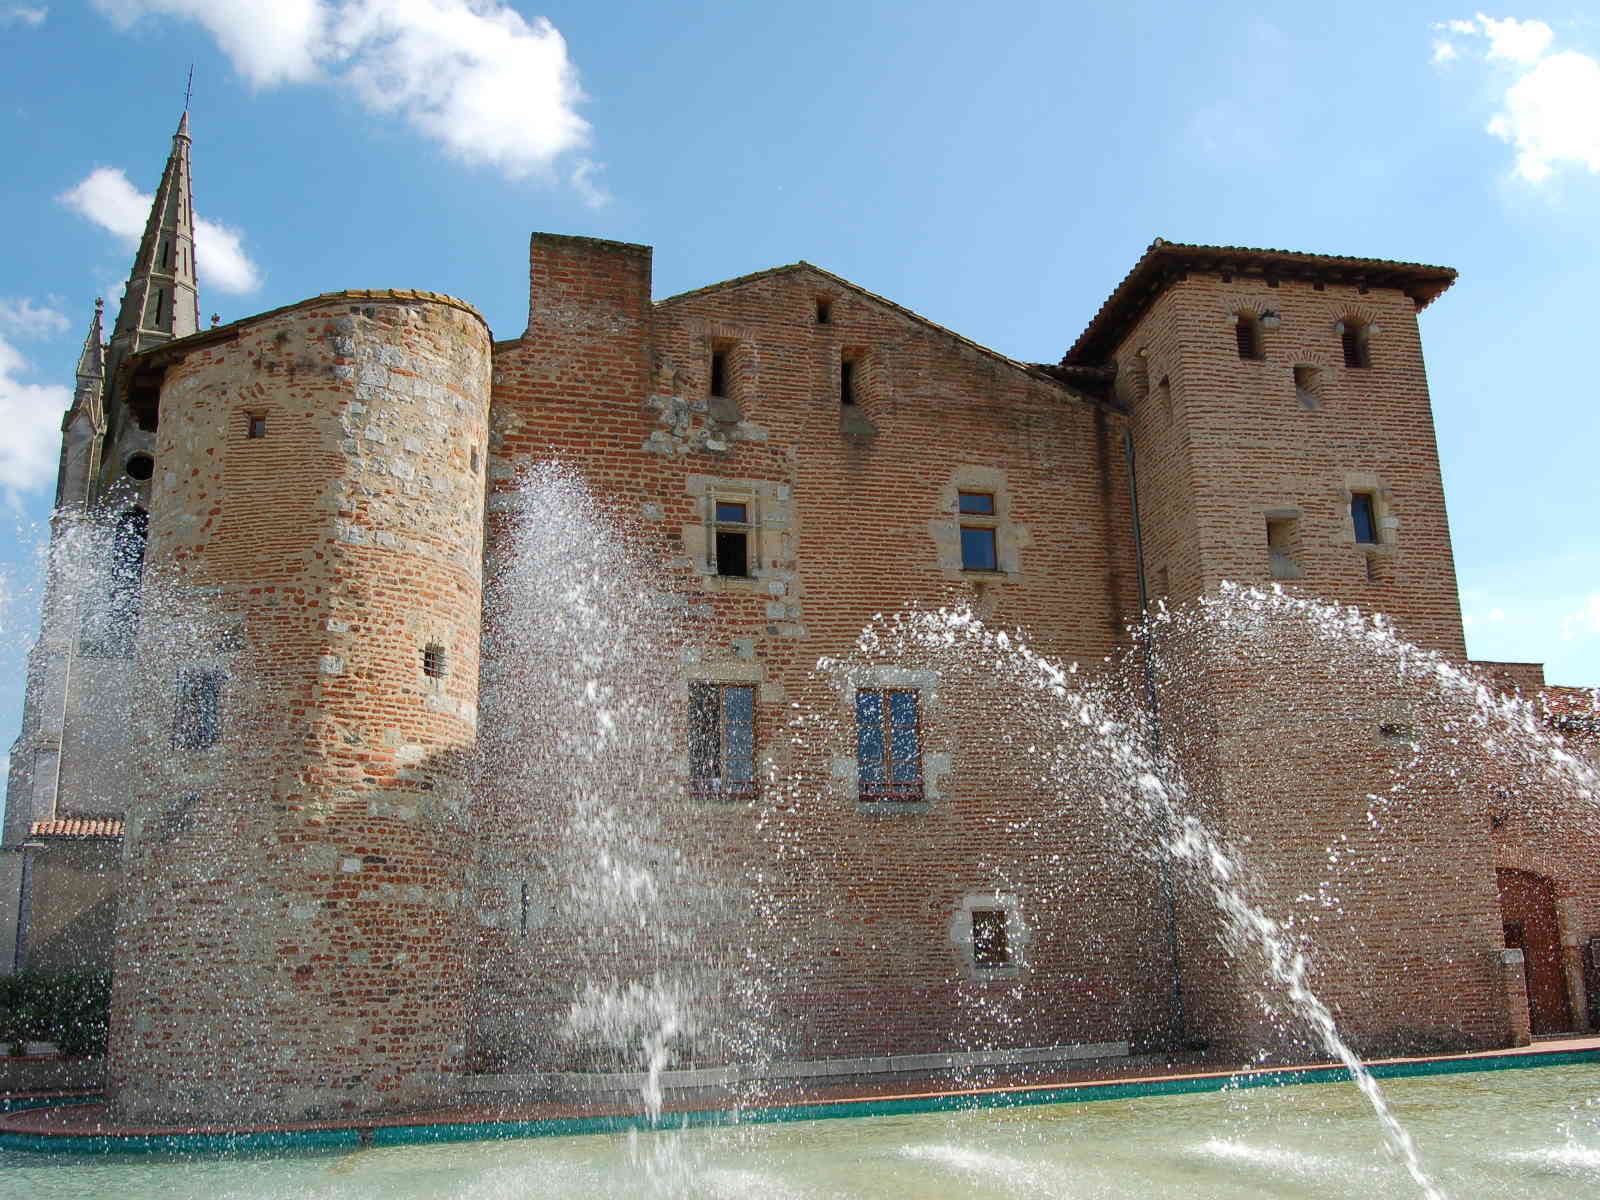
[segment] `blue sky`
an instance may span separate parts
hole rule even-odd
[[[1598,506],[1594,283],[1600,246],[1600,14],[1570,3],[1482,15],[1469,5],[1346,2],[1339,5],[919,3],[509,5],[490,0],[0,0],[0,145],[8,170],[0,211],[11,233],[0,296],[0,498],[17,532],[0,558],[9,600],[0,619],[0,744],[17,730],[36,544],[52,495],[59,417],[95,295],[114,303],[194,65],[192,120],[202,313],[231,319],[338,287],[417,287],[457,294],[480,306],[501,338],[524,327],[527,233],[538,228],[654,244],[657,296],[804,257],[1014,357],[1056,360],[1154,236],[1452,264],[1462,279],[1422,318],[1470,651],[1476,657],[1545,661],[1554,683],[1600,683],[1600,539],[1590,521]]]

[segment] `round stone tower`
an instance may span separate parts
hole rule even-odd
[[[338,292],[182,339],[132,360],[130,400],[142,424],[157,431],[134,731],[137,777],[131,782],[109,1052],[108,1093],[120,1118],[150,1123],[193,1117],[278,1120],[406,1109],[450,1099],[464,1049],[464,769],[476,732],[490,336],[482,317],[464,303],[428,292]]]

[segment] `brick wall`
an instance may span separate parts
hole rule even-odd
[[[462,1058],[464,939],[458,922],[466,839],[460,761],[475,738],[489,339],[480,317],[452,301],[420,293],[341,293],[209,334],[168,367],[163,387],[140,665],[149,685],[134,705],[144,773],[128,819],[128,879],[117,953],[109,1095],[125,1120],[169,1119],[191,1114],[287,1118],[400,1109],[442,1099]],[[180,671],[222,675],[222,737],[211,747],[184,746],[173,734]],[[423,651],[441,645],[448,668],[441,679],[424,674]],[[264,437],[250,437],[252,417],[264,421]]]

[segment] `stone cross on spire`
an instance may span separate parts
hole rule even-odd
[[[111,340],[112,370],[124,357],[157,344],[194,333],[199,329],[197,286],[194,255],[194,223],[192,199],[188,113],[185,108],[136,255]]]

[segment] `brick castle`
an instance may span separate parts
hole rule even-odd
[[[47,601],[8,782],[2,874],[22,969],[115,968],[108,1092],[124,1117],[297,1116],[426,1107],[552,1063],[547,1037],[574,985],[529,846],[465,766],[482,731],[509,718],[479,691],[479,659],[506,500],[531,464],[557,456],[626,522],[695,617],[698,651],[672,666],[685,789],[706,839],[798,913],[814,902],[829,918],[746,933],[795,965],[772,999],[788,1058],[818,1074],[917,1069],[939,1059],[1002,1064],[1262,1043],[1256,968],[1220,952],[1204,905],[1164,888],[1091,802],[1051,827],[1072,886],[1047,887],[1044,857],[997,872],[1014,824],[1043,801],[995,751],[1008,735],[1004,711],[960,705],[927,671],[881,665],[843,702],[814,673],[819,657],[846,655],[875,614],[920,604],[969,603],[994,627],[1021,628],[1047,658],[1095,666],[1130,651],[1129,625],[1157,602],[1181,609],[1230,581],[1269,584],[1386,614],[1406,639],[1460,663],[1466,652],[1417,317],[1456,277],[1448,268],[1352,257],[1153,242],[1057,363],[1016,362],[804,261],[653,301],[649,247],[539,233],[531,239],[527,330],[498,341],[470,304],[424,291],[338,291],[210,329],[200,328],[185,114],[107,343],[96,310],[65,419]],[[1317,984],[1359,1046],[1371,1049],[1486,1047],[1594,1024],[1600,874],[1561,824],[1497,809],[1494,764],[1422,782],[1411,808],[1375,831],[1360,815],[1404,757],[1415,719],[1394,683],[1304,678],[1213,660],[1168,702],[1168,740],[1223,834],[1248,846],[1268,911],[1291,911],[1326,875],[1331,842],[1368,867],[1340,878],[1337,915],[1315,928]],[[1536,664],[1490,664],[1495,680],[1539,700],[1550,723],[1582,740],[1596,720],[1587,692],[1545,688]],[[754,833],[765,778],[812,782],[763,826],[806,850],[804,885]],[[156,579],[204,602],[210,624],[176,651],[152,606]],[[851,745],[830,759],[787,736],[792,711],[840,710]]]

